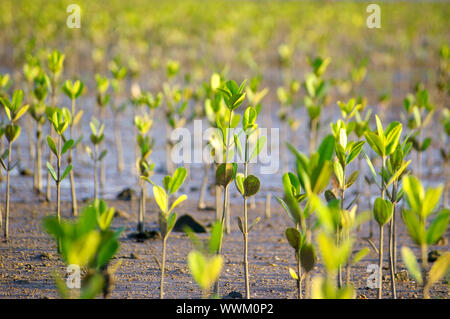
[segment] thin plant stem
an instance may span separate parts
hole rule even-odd
[[[163,299],[164,297],[164,280],[165,268],[166,242],[167,238],[166,236],[163,240],[162,245],[162,257],[161,274],[160,293],[160,299]]]
[[[72,214],[73,216],[77,216],[77,201],[75,185],[74,171],[73,167],[70,172],[71,195],[72,199]],[[68,159],[69,164],[72,164],[73,160],[73,148],[71,147],[69,151],[69,161]],[[73,117],[75,115],[76,107],[75,99],[72,99],[72,113]],[[73,121],[70,126],[70,133],[71,139],[74,139],[74,128]]]
[[[11,165],[11,161],[12,143],[10,142],[8,146],[8,153],[7,174],[7,178],[6,183],[7,181],[6,200],[5,217],[5,221],[4,238],[6,242],[8,239],[9,218],[10,206],[10,177]]]

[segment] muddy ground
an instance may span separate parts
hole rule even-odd
[[[56,270],[64,276],[64,266],[56,252],[55,241],[44,232],[41,225],[42,217],[54,213],[54,205],[37,201],[27,203],[17,202],[12,205],[10,224],[10,242],[0,242],[0,298],[58,298],[52,273]],[[251,298],[296,298],[296,283],[290,278],[288,267],[295,267],[294,254],[284,237],[284,229],[290,225],[290,220],[275,200],[272,200],[272,218],[261,221],[250,234],[249,257]],[[136,210],[137,202],[121,200],[110,200],[108,204],[123,212],[115,218],[113,228],[126,227],[120,238],[120,249],[116,257],[122,259],[122,263],[116,274],[115,288],[110,298],[159,298],[160,271],[155,258],[160,258],[161,240],[149,240],[141,243],[127,237],[134,232],[137,218]],[[165,298],[200,298],[201,294],[190,276],[186,261],[188,252],[193,247],[185,234],[174,232],[168,240]],[[221,279],[221,295],[227,295],[233,292],[244,293],[242,258],[243,245],[242,236],[233,217],[231,233],[225,237],[223,251],[225,263]],[[376,298],[376,289],[367,288],[368,264],[377,264],[377,254],[372,250],[367,257],[353,268],[352,281],[357,289],[357,298]],[[207,226],[214,221],[215,211],[209,210],[199,211],[196,207],[196,202],[191,199],[178,211],[179,215],[186,213],[192,214],[198,221]],[[397,292],[399,298],[422,298],[420,287],[412,279],[402,278],[397,280]],[[155,229],[157,212],[156,205],[153,200],[149,199],[146,218],[146,229]],[[436,298],[449,298],[448,283],[441,281],[432,288],[431,295]],[[369,224],[365,224],[360,231],[355,250],[371,246],[363,238],[369,231]],[[264,203],[260,200],[254,209],[249,210],[250,221],[259,216],[264,217]],[[410,241],[402,223],[399,223],[399,246],[404,245],[414,246]],[[388,298],[390,290],[389,273],[385,268],[383,285],[385,297]],[[64,217],[70,217],[70,203],[64,201],[62,213]],[[232,205],[232,215],[242,214],[242,206]],[[323,269],[319,258],[313,274],[319,274]],[[448,244],[429,248],[443,251],[448,249]],[[405,268],[399,259],[399,272]],[[375,230],[373,242],[377,243],[377,234]],[[419,251],[414,248],[417,256]],[[199,236],[206,237],[206,233]],[[215,203],[207,203],[211,206]]]

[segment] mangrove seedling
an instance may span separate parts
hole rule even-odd
[[[73,139],[66,140],[63,134],[70,124],[71,121],[70,112],[67,108],[48,108],[47,113],[48,119],[51,123],[58,137],[56,142],[49,134],[47,137],[47,143],[51,151],[57,159],[56,171],[51,163],[47,161],[47,166],[48,170],[56,184],[57,195],[56,204],[56,211],[58,222],[60,219],[60,185],[62,181],[69,174],[72,169],[72,164],[68,165],[63,172],[61,164],[62,156],[73,147],[74,143]]]
[[[441,197],[443,189],[442,185],[425,189],[419,179],[413,176],[408,176],[403,179],[404,198],[406,198],[407,208],[403,210],[402,215],[404,221],[407,227],[409,234],[415,243],[420,246],[421,252],[422,266],[419,267],[417,260],[411,250],[407,247],[402,247],[402,254],[403,260],[410,274],[423,288],[423,298],[427,299],[430,298],[429,291],[432,285],[442,278],[448,271],[450,267],[450,253],[447,252],[437,259],[429,271],[428,268],[428,246],[436,244],[446,232],[450,216],[450,210],[446,208],[437,210]],[[434,219],[428,223],[427,219],[434,215]]]
[[[387,187],[387,181],[384,177],[386,176],[386,161],[389,156],[394,153],[400,142],[400,138],[402,131],[402,124],[398,122],[391,122],[384,131],[380,118],[376,115],[376,131],[367,131],[365,134],[366,141],[374,152],[379,156],[380,156],[382,161],[380,174],[381,178],[379,183],[376,181],[378,177],[370,160],[366,154],[366,159],[376,184],[381,192],[381,199],[384,200]],[[390,257],[391,288],[393,298],[395,295],[395,279],[393,259]],[[379,254],[380,261],[382,264],[383,253],[382,244],[383,246],[382,233],[384,223],[380,223],[380,222],[375,215],[375,219],[378,223],[380,228],[380,243]],[[380,281],[378,294],[378,298],[382,298],[382,282]],[[389,249],[389,256],[392,256],[392,247],[390,244]],[[386,221],[387,223],[390,219],[392,212]],[[379,205],[378,210],[381,208],[380,200],[378,204]],[[379,271],[381,275],[382,270],[380,267]],[[374,213],[375,211],[375,203],[374,205]],[[389,203],[392,207],[392,202]]]
[[[217,281],[223,266],[223,257],[216,254],[220,240],[221,235],[223,231],[221,221],[216,221],[213,225],[210,232],[210,236],[207,242],[201,242],[189,228],[185,229],[191,240],[195,248],[188,254],[188,265],[192,276],[197,284],[202,289],[202,298],[208,298],[211,286]]]
[[[83,110],[76,112],[76,100],[80,97],[83,92],[84,88],[84,83],[78,80],[74,82],[67,80],[64,84],[63,89],[64,93],[71,99],[71,121],[69,125],[70,127],[70,139],[75,141],[74,145],[69,149],[68,164],[71,165],[74,161],[73,150],[82,139],[82,135],[77,139],[75,139],[74,130],[77,125],[81,119],[83,114]],[[74,174],[73,168],[70,172],[70,183],[71,187],[72,207],[72,212],[73,216],[77,216],[77,201]]]
[[[104,124],[101,124],[94,116],[90,123],[91,133],[90,138],[91,142],[94,146],[93,151],[90,147],[86,146],[86,150],[88,154],[94,162],[94,198],[96,201],[99,197],[99,193],[98,165],[99,161],[101,163],[104,158],[107,154],[107,149],[99,150],[100,146],[104,139]]]
[[[228,112],[227,111],[228,117],[223,118],[224,122],[218,120],[217,123],[222,135],[222,149],[225,149],[224,163],[218,165],[216,172],[216,185],[222,186],[224,189],[223,197],[222,214],[220,220],[223,226],[225,221],[228,210],[227,211],[228,201],[228,189],[229,185],[235,178],[237,170],[237,163],[230,163],[230,145],[231,147],[230,138],[233,119],[241,119],[238,117],[233,118],[233,113],[244,101],[246,94],[244,91],[246,81],[244,80],[239,87],[236,82],[232,80],[228,80],[223,87],[218,88],[218,94],[221,94],[227,108]],[[217,254],[220,255],[223,241],[223,233],[218,246]],[[219,295],[219,278],[214,287],[214,293]]]
[[[50,72],[50,87],[51,91],[50,104],[51,109],[56,107],[57,89],[59,84],[59,80],[63,70],[63,66],[65,58],[64,54],[57,50],[54,50],[49,54],[47,59],[49,72]],[[51,174],[48,170],[47,176],[46,200],[49,201],[51,200]],[[53,157],[52,152],[49,152],[48,158],[48,162],[51,163],[53,162]],[[51,125],[51,132],[50,134],[51,138],[55,138],[53,128]]]
[[[111,81],[111,85],[113,89],[113,99],[110,100],[111,109],[112,109],[114,117],[114,130],[115,140],[117,155],[117,168],[120,174],[123,170],[124,166],[123,159],[123,152],[122,143],[119,124],[119,114],[125,110],[126,106],[126,102],[120,104],[120,97],[123,92],[125,83],[125,78],[127,75],[128,71],[126,67],[122,65],[121,60],[117,57],[111,61],[109,65],[109,68],[114,78]]]
[[[259,222],[260,218],[255,219],[249,226],[247,213],[248,207],[247,201],[249,197],[256,195],[260,188],[260,181],[255,175],[248,175],[248,167],[249,163],[260,151],[265,141],[265,137],[260,137],[257,142],[257,144],[253,150],[249,150],[249,142],[252,135],[257,135],[257,125],[256,123],[257,113],[256,109],[252,107],[248,107],[244,113],[242,120],[243,131],[245,135],[244,154],[244,174],[240,173],[236,175],[235,181],[236,187],[241,195],[243,196],[244,204],[244,218],[237,217],[238,225],[240,230],[243,235],[244,243],[244,253],[243,260],[245,280],[245,290],[246,298],[250,300],[250,291],[248,267],[248,234],[255,225]],[[242,151],[238,136],[235,134],[235,144],[241,152]]]
[[[60,247],[59,252],[63,261],[70,267],[76,266],[85,274],[84,278],[79,282],[80,286],[80,290],[74,289],[68,289],[66,282],[56,275],[56,282],[58,290],[62,298],[76,298],[89,299],[94,298],[102,292],[105,299],[112,291],[113,274],[121,264],[120,260],[114,265],[110,266],[111,260],[119,248],[118,238],[124,228],[114,231],[110,228],[115,212],[115,208],[108,208],[107,204],[102,200],[96,200],[83,208],[79,217],[75,222],[64,220],[59,220],[53,216],[46,217],[43,222],[44,227],[47,233],[55,237],[57,242]]]
[[[4,107],[5,112],[9,121],[9,123],[3,128],[5,137],[8,142],[8,149],[0,156],[0,162],[6,172],[6,194],[5,211],[4,238],[6,242],[8,239],[8,231],[10,207],[10,173],[17,164],[17,161],[13,163],[11,158],[12,154],[12,146],[14,141],[16,141],[19,136],[22,128],[16,123],[27,111],[29,107],[28,105],[22,105],[23,97],[23,90],[15,90],[11,99],[0,97],[0,101]],[[6,157],[7,159],[5,164]]]
[[[35,155],[34,178],[34,187],[37,192],[40,193],[42,192],[41,162],[42,146],[42,129],[44,124],[46,120],[45,113],[46,107],[45,100],[49,91],[49,79],[47,75],[43,72],[42,72],[34,78],[34,88],[33,93],[35,102],[31,106],[29,112],[32,117],[36,123],[35,143]]]
[[[154,141],[148,134],[153,122],[146,112],[141,116],[135,116],[134,122],[137,129],[138,129],[137,142],[140,152],[140,157],[136,161],[139,174],[139,184],[141,189],[140,196],[137,229],[139,235],[144,234],[144,223],[146,207],[146,190],[144,178],[149,178],[153,175],[153,171],[155,163],[151,163],[149,157],[153,149]]]
[[[156,202],[160,210],[158,217],[160,230],[162,239],[162,254],[161,273],[160,294],[160,298],[163,299],[164,295],[164,281],[166,249],[166,242],[175,224],[178,215],[173,211],[178,205],[187,199],[187,195],[181,195],[171,203],[171,198],[183,184],[187,174],[186,169],[182,167],[177,168],[172,176],[166,175],[163,180],[163,187],[155,184],[147,178],[144,179],[153,184],[153,194]]]

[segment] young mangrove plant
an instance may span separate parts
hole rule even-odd
[[[209,238],[207,242],[201,242],[189,228],[185,229],[190,238],[194,248],[188,255],[188,263],[189,269],[193,278],[202,291],[202,298],[208,298],[210,294],[210,290],[213,284],[217,281],[223,266],[223,257],[216,254],[223,230],[221,221],[216,221],[213,225],[211,229]]]
[[[333,132],[336,140],[335,145],[336,160],[334,162],[334,174],[336,178],[338,186],[338,193],[340,208],[343,214],[346,214],[344,209],[345,195],[346,190],[354,184],[358,178],[359,172],[358,169],[346,177],[349,164],[355,159],[356,159],[362,150],[365,141],[348,141],[346,129],[349,127],[341,119],[333,126]],[[350,238],[350,228],[337,229],[336,239],[338,244],[344,238]],[[350,283],[351,272],[350,263],[347,263],[346,279],[347,287]],[[339,266],[338,275],[338,288],[342,287],[343,279],[342,274],[342,270]],[[349,206],[353,204],[351,202]]]
[[[230,213],[228,209],[228,189],[229,185],[235,178],[237,171],[237,164],[230,162],[231,131],[232,125],[232,121],[237,119],[239,123],[240,117],[233,117],[233,113],[244,101],[246,94],[244,91],[246,81],[244,80],[239,87],[233,80],[230,80],[225,83],[224,87],[218,88],[219,95],[221,94],[227,108],[227,117],[223,118],[224,122],[217,121],[218,128],[220,129],[222,136],[222,149],[225,149],[224,163],[218,165],[216,172],[216,185],[222,186],[224,189],[223,196],[222,215],[220,219],[223,226],[224,224],[226,215]],[[223,233],[218,246],[217,254],[220,255],[223,241]],[[219,277],[214,287],[214,293],[219,295]],[[231,218],[228,215],[228,220]]]
[[[44,227],[47,233],[55,237],[56,241],[60,247],[59,252],[63,261],[66,263],[68,271],[74,271],[73,267],[78,267],[82,274],[85,274],[83,279],[77,282],[75,278],[71,284],[81,289],[69,289],[65,281],[56,274],[56,284],[59,292],[62,298],[74,298],[91,299],[102,293],[105,299],[112,291],[113,275],[116,270],[120,266],[121,260],[110,266],[111,260],[119,248],[119,244],[118,240],[123,228],[115,231],[110,228],[115,212],[115,208],[108,208],[107,204],[102,200],[96,200],[83,208],[79,217],[75,222],[64,220],[59,220],[53,216],[46,217],[43,222]]]
[[[318,57],[314,59],[308,59],[309,64],[313,68],[313,72],[306,75],[303,85],[306,91],[306,95],[303,101],[308,113],[309,119],[309,128],[310,132],[309,147],[310,154],[312,154],[316,148],[316,144],[320,122],[320,117],[322,109],[326,104],[327,97],[327,93],[329,85],[328,81],[323,79],[323,75],[331,60],[330,58],[324,58]]]
[[[99,161],[101,163],[104,158],[107,154],[107,149],[100,150],[100,146],[104,139],[104,124],[101,124],[94,116],[90,123],[91,132],[90,139],[91,143],[92,143],[94,147],[93,151],[89,146],[86,146],[86,150],[88,154],[94,162],[94,198],[96,201],[99,197],[99,190],[98,165]]]
[[[61,76],[63,70],[63,66],[65,58],[64,54],[57,50],[54,50],[49,54],[47,59],[48,67],[50,74],[49,76],[50,80],[51,95],[50,100],[50,107],[55,109],[57,101],[57,89],[59,85],[59,80]],[[48,170],[47,175],[46,200],[49,201],[51,200],[51,174]],[[52,152],[49,152],[48,158],[48,162],[51,163],[53,162],[53,157]],[[51,130],[50,137],[55,139],[54,132],[52,125],[50,129]]]
[[[124,167],[123,158],[123,150],[119,124],[119,115],[125,110],[126,106],[126,102],[120,103],[120,97],[123,92],[125,83],[125,78],[127,75],[128,71],[126,67],[122,65],[121,60],[117,57],[111,61],[109,65],[109,68],[113,76],[111,81],[111,85],[113,90],[113,99],[110,100],[110,105],[113,112],[114,120],[114,132],[117,155],[117,168],[120,174],[122,172]]]
[[[421,254],[422,266],[420,267],[411,249],[406,246],[402,247],[402,254],[403,260],[410,274],[423,288],[423,298],[427,299],[430,298],[429,289],[434,284],[447,274],[450,268],[450,253],[446,252],[436,260],[430,270],[428,263],[428,246],[436,244],[446,233],[450,215],[450,210],[446,208],[437,210],[441,197],[443,188],[442,185],[425,189],[420,181],[415,176],[408,176],[403,179],[404,198],[406,198],[407,208],[403,210],[402,216],[411,237],[416,244],[420,246]],[[433,221],[428,223],[427,219],[434,215]]]
[[[338,286],[335,278],[339,278],[338,272],[345,264],[350,265],[354,265],[367,255],[369,248],[364,248],[357,252],[352,259],[353,244],[356,240],[351,236],[338,236],[339,233],[350,233],[354,230],[369,217],[369,212],[356,214],[356,205],[350,211],[341,208],[340,199],[333,198],[329,200],[327,204],[323,204],[317,195],[312,195],[310,200],[312,208],[317,214],[317,218],[320,231],[317,237],[317,242],[321,257],[325,267],[326,273],[325,279],[321,277],[314,278],[312,284],[312,298],[327,299],[343,299],[354,298],[355,294],[354,289],[348,280],[346,285]]]
[[[43,126],[46,120],[45,113],[46,107],[45,100],[48,94],[50,86],[48,77],[43,71],[34,78],[34,90],[33,88],[34,101],[29,110],[30,115],[34,120],[36,124],[35,143],[35,154],[34,177],[34,188],[40,195],[42,192],[42,177],[41,171],[42,163],[41,165],[42,157],[42,132]]]
[[[146,112],[141,116],[137,115],[134,120],[135,125],[138,130],[137,141],[140,152],[140,156],[137,160],[136,164],[139,172],[139,184],[141,189],[140,196],[137,229],[139,235],[143,235],[145,231],[144,228],[144,224],[146,205],[146,187],[144,178],[149,178],[153,175],[154,163],[149,162],[149,157],[153,149],[154,141],[148,134],[153,122]]]
[[[22,90],[15,90],[11,99],[0,97],[0,101],[4,107],[5,112],[9,121],[9,123],[3,128],[5,137],[8,142],[8,149],[4,151],[0,158],[0,162],[3,168],[6,172],[6,190],[5,211],[4,238],[6,242],[8,239],[8,231],[10,207],[10,173],[17,164],[18,161],[12,162],[12,148],[13,142],[17,140],[21,132],[21,127],[16,123],[27,111],[29,107],[28,105],[23,105],[22,103],[24,95]],[[5,164],[6,157],[7,159]]]
[[[78,80],[74,82],[67,80],[64,84],[63,89],[64,93],[71,99],[71,121],[69,125],[70,127],[70,139],[75,140],[74,145],[70,148],[68,158],[68,164],[73,166],[74,158],[73,150],[78,144],[82,140],[83,136],[81,136],[77,139],[75,139],[74,130],[77,125],[81,119],[83,114],[83,110],[76,112],[76,100],[80,97],[83,92],[84,88],[84,83]],[[75,182],[74,174],[74,170],[71,168],[70,175],[71,194],[72,200],[72,212],[73,216],[77,216],[77,202]]]
[[[60,184],[72,169],[72,164],[68,165],[63,172],[61,164],[62,156],[73,147],[74,143],[73,139],[66,140],[63,134],[70,124],[71,120],[70,111],[66,108],[58,109],[60,108],[48,108],[46,113],[48,118],[52,125],[54,130],[58,136],[56,141],[49,134],[47,137],[47,143],[51,151],[57,159],[56,171],[50,162],[47,162],[47,166],[48,170],[56,184],[57,197],[56,200],[56,211],[58,222],[60,219]]]
[[[381,193],[381,197],[374,202],[374,217],[379,225],[380,233],[379,261],[380,265],[379,272],[379,279],[378,298],[382,299],[382,281],[383,243],[383,226],[390,221],[393,213],[393,205],[391,201],[385,200],[385,196],[387,188],[385,176],[387,176],[386,159],[395,152],[399,143],[402,130],[402,124],[398,122],[391,122],[384,131],[382,125],[380,118],[376,114],[376,130],[366,132],[365,137],[367,142],[371,148],[382,159],[381,169],[379,175],[381,176],[380,183],[376,182],[377,176],[373,165],[366,154],[366,159],[375,181]],[[390,259],[391,289],[392,293],[392,297],[395,297],[395,278],[393,260],[391,257]],[[389,245],[389,256],[392,256],[392,245]],[[394,235],[391,231],[390,235]],[[390,243],[392,242],[390,238]]]
[[[416,152],[416,174],[420,180],[421,177],[422,165],[422,153],[428,149],[432,141],[431,137],[424,138],[423,135],[425,130],[432,121],[434,113],[434,106],[430,103],[427,90],[423,89],[419,85],[415,96],[410,94],[404,99],[404,107],[407,112],[408,116],[407,122],[412,134],[409,137]]]
[[[173,211],[178,205],[187,199],[187,195],[182,195],[172,202],[171,198],[183,184],[187,174],[186,168],[182,167],[177,168],[172,176],[166,175],[163,180],[163,185],[162,187],[153,183],[150,179],[146,178],[144,179],[153,184],[153,194],[156,202],[160,210],[158,217],[160,230],[162,238],[162,252],[161,273],[160,294],[160,298],[164,299],[164,276],[165,270],[166,248],[166,242],[175,224],[178,215]]]
[[[245,282],[245,294],[247,299],[250,299],[250,291],[248,267],[248,234],[257,223],[259,222],[260,218],[255,219],[249,226],[247,213],[248,207],[248,198],[257,194],[260,188],[260,181],[256,176],[248,174],[248,169],[249,163],[254,157],[258,155],[265,141],[265,137],[260,137],[258,140],[254,149],[250,151],[249,144],[250,140],[253,135],[257,135],[257,128],[256,119],[258,115],[256,109],[252,107],[248,107],[245,111],[242,120],[243,131],[245,135],[244,154],[244,174],[240,173],[236,174],[235,183],[239,193],[243,196],[244,204],[244,218],[237,217],[238,225],[240,230],[243,235],[244,243],[244,252],[243,259]],[[238,152],[242,153],[239,137],[234,135],[235,144],[238,148]]]
[[[329,183],[332,172],[332,158],[334,153],[335,143],[335,138],[331,135],[327,135],[320,145],[318,151],[311,154],[309,157],[304,154],[297,151],[292,145],[288,144],[289,149],[292,151],[296,158],[296,173],[288,172],[283,175],[283,180],[284,194],[283,198],[277,197],[277,199],[294,223],[295,228],[288,228],[285,233],[288,241],[291,246],[295,251],[298,274],[291,270],[291,276],[297,281],[298,293],[298,298],[302,299],[302,284],[304,278],[305,284],[305,297],[310,298],[310,272],[313,268],[315,264],[315,257],[314,247],[312,244],[312,233],[314,229],[313,217],[312,216],[313,211],[310,206],[310,199],[313,194],[320,194],[325,190]],[[304,268],[305,273],[302,277],[302,267]],[[305,205],[300,205],[306,200]]]
[[[96,81],[96,100],[98,109],[97,110],[100,121],[105,122],[106,118],[105,117],[106,107],[110,100],[111,95],[107,92],[110,84],[109,79],[98,74],[97,73],[95,77]],[[101,160],[100,167],[100,188],[102,192],[103,190],[106,178],[106,174],[104,162]]]

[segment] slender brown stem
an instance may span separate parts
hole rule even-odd
[[[167,237],[166,236],[163,240],[162,247],[162,257],[161,274],[160,293],[160,299],[163,299],[164,297],[164,277],[165,271],[166,245],[166,241]]]
[[[10,142],[8,146],[8,153],[7,174],[7,181],[6,179],[7,185],[6,198],[5,219],[5,223],[4,236],[6,242],[8,239],[9,220],[10,204],[10,177],[11,165],[11,161],[12,143]]]
[[[378,299],[381,299],[382,297],[382,278],[383,254],[383,227],[384,226],[380,225],[379,248],[379,263],[378,276],[379,274],[378,281],[379,285],[378,290]]]

